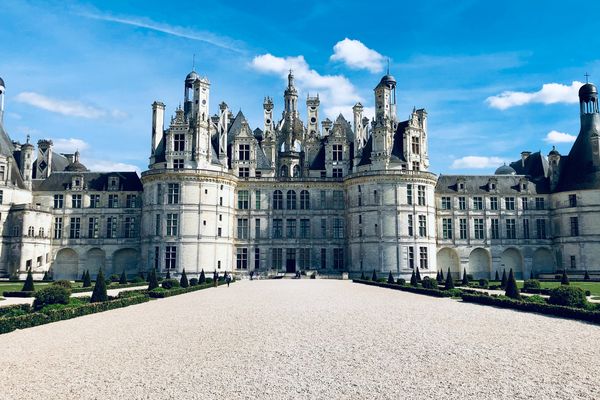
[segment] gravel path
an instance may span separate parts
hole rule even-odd
[[[221,287],[0,335],[0,399],[13,399],[336,399],[600,399],[600,327],[579,322],[435,298],[334,280],[265,280],[239,282],[229,288]]]

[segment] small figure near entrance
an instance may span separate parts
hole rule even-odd
[[[227,284],[227,287],[229,287],[231,280],[232,282],[232,277],[231,273],[227,273],[226,271],[225,279]]]
[[[254,271],[251,271],[250,274],[250,279],[252,282],[253,279]]]

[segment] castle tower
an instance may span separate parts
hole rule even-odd
[[[393,142],[393,137],[396,124],[396,92],[395,94],[396,80],[389,73],[384,76],[374,90],[375,94],[375,123],[373,127],[373,142],[371,155],[372,167],[377,170],[387,168]]]
[[[227,145],[228,139],[227,134],[229,126],[229,110],[227,105],[225,102],[221,102],[219,106],[220,113],[219,116],[219,120],[217,125],[218,137],[218,144],[219,148],[218,155],[219,159],[223,165],[227,165]]]
[[[291,114],[296,117],[298,105],[298,93],[294,85],[294,76],[291,69],[288,75],[288,85],[284,93],[284,114]]]
[[[49,177],[51,173],[52,154],[52,150],[53,142],[50,140],[38,140],[38,151],[36,171],[36,179],[44,179]]]
[[[194,83],[194,91],[193,118],[196,129],[196,151],[195,158],[198,162],[199,165],[206,163],[206,165],[210,164],[211,151],[210,148],[211,145],[210,130],[209,97],[210,91],[210,81],[206,78],[199,78]]]
[[[559,152],[556,149],[554,145],[552,149],[548,154],[549,174],[551,190],[554,191],[558,184],[560,176],[560,170],[559,168],[561,156]]]
[[[358,164],[361,156],[363,147],[367,139],[364,136],[365,130],[363,124],[363,112],[364,108],[361,103],[357,103],[353,106],[354,128],[354,169],[356,170]]]
[[[5,88],[5,84],[2,78],[0,76],[0,123],[4,122],[3,121],[4,107],[4,98]]]
[[[31,189],[32,182],[33,168],[33,160],[34,146],[29,142],[30,138],[28,134],[26,143],[21,146],[21,151],[20,168],[25,184],[28,189]]]
[[[318,114],[320,102],[318,94],[316,97],[312,97],[308,96],[306,102],[308,114],[308,135],[317,135],[319,130],[319,116]]]
[[[192,118],[192,111],[194,107],[193,98],[194,94],[192,93],[194,89],[193,90],[194,82],[199,79],[200,79],[199,75],[193,70],[185,77],[184,88],[184,113],[187,118]]]
[[[155,160],[155,154],[158,149],[157,149],[163,139],[164,131],[164,121],[165,103],[155,101],[152,105],[152,134],[151,151],[150,164],[154,164]]]
[[[596,86],[590,83],[586,83],[579,89],[580,111],[581,130],[577,141],[586,139],[582,135],[582,134],[586,135],[590,143],[592,151],[592,163],[594,168],[599,169],[600,167],[600,113],[598,105],[598,92]]]
[[[408,163],[407,169],[417,171],[424,171],[428,169],[429,165],[427,139],[427,112],[423,109],[413,110],[408,121],[408,126],[403,134],[405,156]]]
[[[276,150],[276,140],[273,116],[274,103],[270,97],[264,97],[263,107],[264,125],[263,140],[264,138],[262,145],[264,152],[272,168],[275,164]]]

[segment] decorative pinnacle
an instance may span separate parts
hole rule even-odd
[[[589,77],[590,75],[586,72],[584,75],[586,79],[586,84],[589,83]]]

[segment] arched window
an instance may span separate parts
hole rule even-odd
[[[287,165],[283,165],[280,170],[280,176],[283,177],[287,177],[288,175],[288,167]]]
[[[287,191],[287,209],[291,209],[292,210],[297,208],[297,199],[296,192],[292,190],[288,190],[290,191]]]
[[[273,209],[283,209],[283,196],[281,191],[280,190],[276,190],[273,194]]]
[[[299,165],[295,165],[293,168],[293,177],[300,177],[300,169]]]
[[[310,209],[310,195],[308,191],[306,190],[302,190],[300,194],[300,209],[304,209],[305,210]]]
[[[31,225],[28,229],[28,235],[29,237],[33,237],[35,234],[34,227],[32,226]]]

